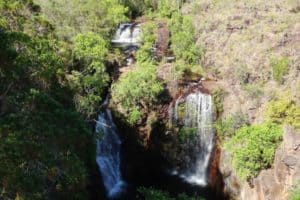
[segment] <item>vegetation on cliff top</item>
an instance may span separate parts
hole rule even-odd
[[[290,94],[286,96],[278,99],[273,100],[267,104],[267,109],[266,114],[267,120],[279,124],[285,124],[290,125],[294,127],[299,130],[300,130],[300,106],[296,105],[294,101],[291,99]]]
[[[154,65],[148,62],[138,64],[135,69],[129,72],[120,78],[112,87],[112,95],[113,99],[116,103],[120,103],[125,111],[128,117],[128,121],[132,124],[136,123],[140,120],[143,113],[142,112],[149,109],[157,99],[157,96],[161,93],[163,89],[162,84],[158,80],[156,76],[156,69]]]
[[[239,177],[243,180],[248,180],[257,176],[260,170],[270,167],[272,165],[276,149],[281,140],[282,136],[282,128],[278,125],[270,123],[266,123],[258,125],[245,126],[237,130],[235,133],[225,144],[226,149],[228,149],[231,154],[233,166]]]

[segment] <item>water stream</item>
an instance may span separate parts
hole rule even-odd
[[[196,92],[188,95],[184,100],[180,98],[176,101],[174,113],[174,118],[176,122],[180,118],[178,113],[183,111],[179,111],[180,107],[184,109],[184,115],[182,120],[185,127],[194,128],[196,129],[196,137],[188,140],[185,145],[185,150],[183,160],[185,164],[178,170],[174,170],[172,174],[177,174],[185,180],[190,183],[199,185],[206,186],[208,181],[208,171],[210,160],[211,153],[213,149],[214,143],[214,131],[212,125],[213,118],[212,115],[212,99],[210,95],[204,94],[200,92]]]
[[[100,113],[96,125],[96,131],[99,136],[97,143],[97,148],[96,161],[99,169],[101,173],[104,185],[109,199],[113,199],[117,197],[122,191],[124,189],[125,183],[122,178],[120,166],[121,162],[120,157],[121,141],[118,135],[118,131],[116,126],[113,121],[110,109],[106,109]]]
[[[101,173],[104,186],[105,187],[108,199],[114,199],[118,198],[125,189],[126,185],[122,177],[121,170],[121,161],[120,157],[121,149],[121,141],[118,130],[112,118],[111,111],[108,109],[106,109],[100,113],[96,125],[96,131],[99,137],[97,141],[97,148],[96,161],[99,169]],[[125,51],[131,51],[128,53],[130,56],[130,52],[136,50],[138,46],[140,38],[140,27],[138,24],[130,23],[126,23],[124,24],[120,24],[114,37],[112,43],[117,47],[124,47]],[[107,98],[103,104],[105,106],[109,103]]]
[[[120,24],[114,37],[112,41],[112,43],[116,46],[124,47],[133,46],[139,46],[140,41],[141,29],[139,24],[133,23],[122,23],[124,24]]]

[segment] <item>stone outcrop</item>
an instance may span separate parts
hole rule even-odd
[[[246,182],[240,183],[236,177],[228,164],[229,157],[226,152],[222,152],[221,157],[221,163],[220,167],[224,177],[225,186],[225,190],[229,193],[232,199],[251,200],[288,200],[288,193],[292,186],[296,184],[300,181],[300,134],[296,132],[297,131],[289,126],[284,127],[283,140],[282,144],[277,150],[275,154],[274,166],[270,169],[262,170],[260,174],[253,180],[251,186]]]

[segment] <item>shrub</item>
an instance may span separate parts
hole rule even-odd
[[[94,114],[101,100],[101,96],[105,88],[108,84],[109,78],[104,63],[105,58],[108,52],[107,45],[106,41],[100,36],[91,32],[86,34],[80,34],[76,36],[75,40],[74,49],[74,53],[75,57],[80,61],[80,65],[79,69],[73,70],[71,75],[69,77],[70,82],[70,86],[74,89],[76,93],[75,98],[75,103],[78,111],[88,116]]]
[[[149,108],[156,100],[158,95],[162,92],[163,88],[162,84],[157,80],[155,67],[153,64],[146,62],[148,63],[138,63],[140,65],[120,78],[117,82],[113,84],[112,89],[112,95],[113,101],[120,104],[124,110],[125,114],[129,117],[128,121],[132,124],[136,123],[140,119],[141,115],[143,109]]]
[[[231,153],[233,166],[238,176],[243,180],[250,179],[257,176],[260,170],[270,167],[273,162],[275,150],[280,142],[282,137],[282,131],[280,126],[276,124],[272,123],[266,123],[258,125],[245,126],[236,131],[236,133],[225,143],[225,147]]]
[[[195,29],[193,25],[191,17],[187,16],[183,16],[180,12],[172,12],[171,18],[169,21],[169,27],[171,34],[171,39],[170,37],[171,45],[171,49],[176,57],[176,61],[172,68],[172,72],[176,80],[177,79],[181,79],[185,75],[190,75],[188,76],[196,75],[198,76],[203,74],[203,70],[201,66],[199,66],[199,60],[202,58],[203,50],[196,45],[196,40]]]
[[[247,65],[243,65],[241,66],[240,66],[235,69],[235,73],[237,77],[238,78],[239,78],[241,86],[242,85],[247,84],[249,82],[249,78],[251,73],[250,69]]]
[[[280,99],[274,100],[268,103],[267,108],[267,112],[266,110],[268,120],[275,123],[282,124],[287,124],[293,126],[297,129],[300,130],[300,106],[297,106],[289,97],[285,97]]]
[[[296,187],[291,190],[289,196],[289,200],[300,200],[300,185],[299,183]]]
[[[215,125],[217,132],[221,138],[228,138],[232,136],[235,132],[235,131],[249,123],[248,120],[247,116],[240,112],[234,114],[228,118],[224,120],[219,120]]]
[[[190,77],[194,76],[192,75],[199,76],[205,74],[203,68],[199,65],[192,65],[187,63],[183,60],[177,60],[172,66],[172,72],[173,76],[176,80],[180,80],[181,79],[186,75],[187,75]]]
[[[288,72],[289,68],[289,62],[288,58],[283,57],[281,58],[271,60],[271,64],[273,72],[273,77],[277,82],[281,83],[282,81],[283,76]]]
[[[125,6],[121,4],[119,0],[88,0],[84,1],[78,0],[53,0],[49,1],[43,0],[36,0],[41,6],[44,13],[47,18],[56,28],[56,35],[63,40],[67,39],[68,40],[81,33],[93,32],[106,38],[110,38],[112,31],[116,29],[117,25],[122,22],[129,21],[125,14],[129,11]]]
[[[179,3],[178,5],[179,1],[169,0],[160,0],[157,2],[158,12],[159,16],[164,17],[171,17],[173,12],[176,12],[176,9],[178,9],[180,5]]]
[[[182,141],[182,143],[188,140],[189,139],[194,139],[197,135],[197,128],[186,127],[182,127],[179,131],[179,135],[178,136],[181,143]]]
[[[184,16],[178,12],[177,12],[173,14],[169,24],[169,26],[171,33],[171,48],[175,55],[176,59],[181,59],[185,61],[185,62],[189,64],[194,65],[198,64],[199,61],[203,53],[203,52],[200,48],[196,46],[196,40],[195,29],[193,25],[192,20],[189,16]]]
[[[214,90],[212,94],[213,104],[214,112],[218,115],[220,115],[223,111],[223,101],[227,93],[222,89],[220,88],[218,88]]]
[[[262,86],[261,86],[257,84],[247,84],[243,86],[243,88],[247,93],[249,97],[255,99],[261,97],[264,93],[262,89]]]
[[[156,40],[156,33],[157,27],[155,23],[149,22],[144,25],[143,24],[142,31],[143,35],[142,36],[142,44],[138,51],[136,56],[137,60],[139,63],[149,61],[147,62],[153,61],[153,46]]]

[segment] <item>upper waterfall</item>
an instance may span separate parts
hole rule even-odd
[[[107,109],[99,114],[98,119],[96,126],[96,131],[99,135],[100,139],[98,139],[97,144],[97,152],[96,159],[98,167],[101,173],[104,185],[107,192],[108,198],[112,199],[120,194],[124,186],[124,182],[122,178],[120,167],[120,159],[121,141],[118,135],[118,131],[116,126],[113,121],[110,110]]]
[[[138,46],[140,41],[141,29],[139,24],[133,23],[123,23],[125,24],[120,24],[116,33],[112,41],[112,43],[116,45],[117,46],[127,47],[128,46]]]
[[[194,184],[202,185],[203,186],[207,185],[208,177],[208,171],[210,160],[211,153],[213,149],[214,143],[214,131],[212,125],[213,119],[212,112],[213,114],[212,105],[212,96],[199,92],[188,94],[188,96],[183,100],[182,98],[177,99],[174,110],[174,118],[177,122],[179,119],[179,104],[184,104],[184,110],[183,121],[184,127],[195,128],[197,132],[195,138],[192,138],[186,141],[185,147],[186,149],[184,158],[185,164],[183,168],[176,172],[181,177],[188,182]]]

